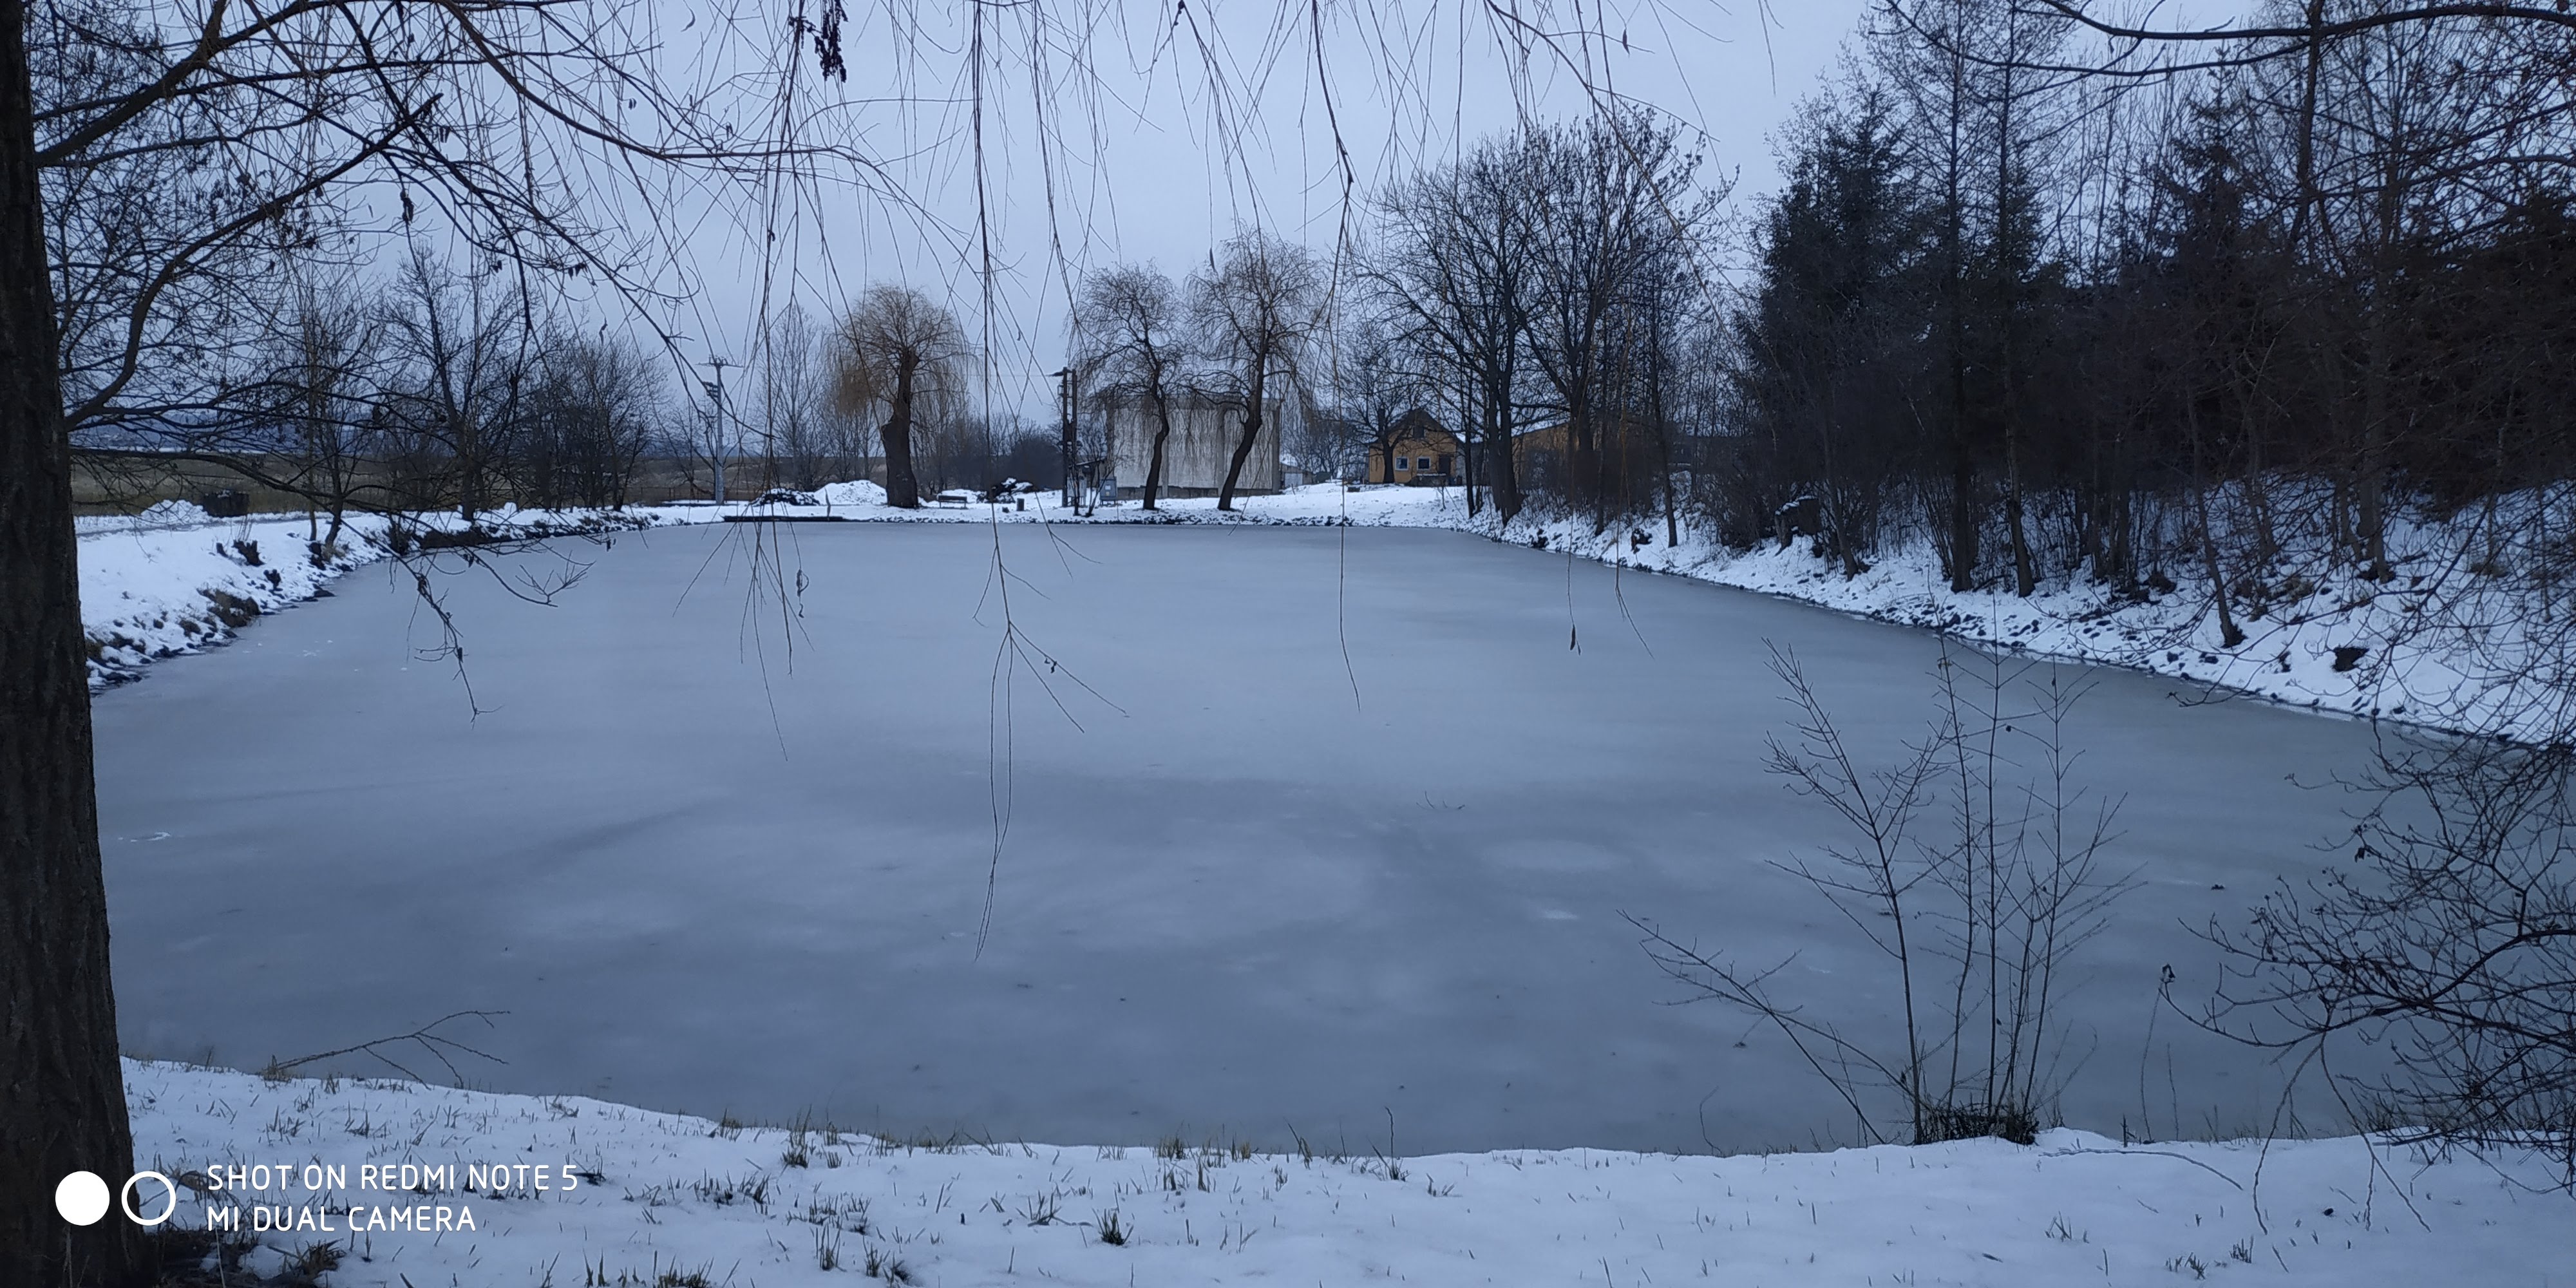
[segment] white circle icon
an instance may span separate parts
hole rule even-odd
[[[118,1199],[128,1219],[141,1226],[150,1227],[159,1225],[169,1220],[177,1209],[176,1187],[169,1178],[158,1172],[146,1170],[130,1177]],[[147,1218],[135,1211],[136,1186],[147,1179],[157,1181],[164,1187],[166,1203],[158,1216]]]
[[[70,1173],[58,1184],[55,1195],[58,1212],[66,1222],[79,1227],[96,1224],[108,1211],[111,1200],[109,1188],[99,1175],[85,1170]]]

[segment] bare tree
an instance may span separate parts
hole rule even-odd
[[[848,468],[842,430],[853,418],[835,414],[823,352],[825,339],[801,306],[792,302],[768,319],[761,332],[759,355],[755,363],[758,424],[765,455],[773,470],[784,467],[789,486],[810,490],[828,481],[824,475]]]
[[[1155,418],[1148,468],[1141,495],[1142,509],[1157,510],[1167,445],[1172,429],[1172,404],[1183,378],[1187,349],[1171,279],[1149,265],[1123,265],[1086,276],[1077,313],[1077,364],[1107,384],[1110,398],[1140,406]]]
[[[1385,242],[1368,273],[1407,344],[1424,358],[1429,383],[1455,389],[1464,405],[1457,429],[1472,451],[1481,449],[1493,506],[1504,523],[1516,516],[1523,504],[1513,439],[1521,426],[1535,290],[1537,223],[1524,189],[1530,165],[1526,140],[1487,140],[1457,163],[1413,176],[1389,188],[1377,201]]]
[[[308,263],[291,272],[280,294],[276,324],[269,337],[268,369],[260,374],[261,406],[287,433],[287,449],[296,462],[292,477],[307,500],[308,533],[317,561],[338,545],[363,466],[359,438],[379,402],[377,389],[383,375],[371,300],[348,273],[332,273],[326,278]],[[329,511],[327,531],[319,524],[319,510]]]
[[[1676,244],[1695,237],[1715,197],[1690,190],[1699,159],[1679,146],[1674,127],[1642,108],[1622,108],[1574,125],[1533,130],[1526,136],[1527,177],[1537,225],[1529,350],[1567,430],[1567,497],[1593,507],[1597,527],[1606,523],[1617,492],[1637,466],[1623,434],[1612,444],[1613,369],[1624,363],[1617,336],[1638,320],[1630,316],[1652,273],[1681,271],[1688,261],[1675,257]]]
[[[469,525],[490,505],[501,471],[513,451],[537,370],[539,335],[524,296],[513,291],[524,279],[505,280],[498,264],[458,273],[423,247],[415,246],[394,284],[383,320],[394,357],[404,368],[396,378],[395,419],[409,429],[427,457],[443,458],[452,479],[445,493]]]
[[[1324,322],[1326,274],[1311,252],[1256,228],[1236,233],[1207,267],[1189,278],[1190,311],[1203,351],[1232,387],[1220,396],[1241,406],[1241,427],[1218,498],[1218,510],[1231,510],[1242,471],[1256,443],[1272,401],[1300,378],[1308,344]]]
[[[853,414],[882,405],[886,415],[880,431],[885,457],[888,504],[902,508],[917,508],[921,501],[913,456],[916,409],[958,393],[973,348],[951,312],[914,288],[882,283],[868,289],[838,324],[833,352],[835,403]]]
[[[558,333],[546,339],[513,470],[522,491],[535,503],[617,507],[626,504],[628,486],[663,414],[665,388],[663,373],[638,345],[604,331],[592,335]]]
[[[1367,454],[1390,455],[1400,421],[1425,403],[1427,391],[1420,370],[1420,356],[1410,350],[1385,316],[1370,314],[1351,317],[1336,329],[1330,355],[1330,386],[1337,403],[1329,420],[1334,426],[1335,468],[1341,465],[1340,453],[1347,445],[1361,448],[1364,462]]]

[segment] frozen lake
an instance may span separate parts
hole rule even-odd
[[[822,524],[780,530],[805,591],[785,627],[775,593],[752,598],[745,525],[624,536],[556,608],[520,604],[479,573],[451,579],[478,717],[406,585],[380,566],[345,577],[333,598],[261,621],[227,649],[166,662],[95,704],[120,1020],[129,1052],[250,1067],[402,1031],[454,1010],[509,1011],[493,1028],[453,1030],[508,1063],[461,1062],[475,1086],[583,1094],[711,1115],[1076,1143],[1238,1134],[1284,1147],[1292,1127],[1321,1147],[1426,1151],[1512,1147],[1755,1148],[1851,1138],[1830,1097],[1777,1038],[1713,1003],[1677,1008],[1621,911],[1759,960],[1806,948],[1786,987],[1854,1026],[1888,1023],[1890,992],[1839,916],[1767,862],[1843,837],[1761,768],[1764,737],[1786,717],[1763,642],[1793,647],[1859,746],[1888,752],[1931,714],[1933,638],[1781,601],[1432,531]],[[2246,1132],[2270,1121],[2278,1079],[2264,1061],[2161,1018],[2145,1046],[2159,968],[2174,964],[2185,999],[2204,995],[2215,965],[2184,927],[2239,914],[2274,878],[2316,870],[2343,798],[2301,786],[2362,763],[2365,728],[2243,702],[2183,706],[2158,677],[2106,672],[2073,729],[2086,779],[2127,793],[2118,858],[2141,876],[2067,996],[2070,1124],[2112,1132],[2149,1114],[2158,1133]],[[999,540],[1019,632],[1059,662],[1054,699],[1022,668],[995,726]],[[1008,807],[987,945],[976,955],[1000,804]]]

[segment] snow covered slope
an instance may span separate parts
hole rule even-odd
[[[1711,1157],[1567,1151],[1354,1159],[1304,1155],[1287,1139],[1154,1150],[1020,1145],[908,1146],[829,1131],[738,1127],[589,1100],[502,1096],[392,1082],[266,1082],[250,1075],[128,1062],[138,1165],[175,1177],[198,1172],[242,1187],[181,1197],[176,1224],[202,1226],[209,1210],[236,1209],[253,1271],[272,1275],[316,1243],[338,1245],[327,1285],[826,1284],[888,1279],[925,1284],[1664,1284],[2166,1284],[2198,1280],[2285,1285],[2566,1284],[2576,1201],[2520,1187],[2544,1171],[2421,1158],[2359,1140],[2138,1146],[2057,1130],[2029,1148],[1996,1141],[1791,1155]],[[137,1206],[155,1215],[162,1188],[144,1181]],[[389,1184],[361,1169],[394,1165]]]
[[[353,514],[335,546],[319,548],[303,515],[256,515],[238,519],[215,519],[193,504],[166,500],[139,516],[88,516],[78,519],[80,595],[93,690],[135,678],[149,662],[223,642],[256,617],[327,594],[326,583],[352,568],[386,558],[384,518]],[[610,512],[550,512],[505,510],[486,516],[483,527],[497,533],[566,530],[604,530],[718,520],[722,513],[713,507],[659,507]],[[455,526],[453,516],[424,516],[423,527]]]

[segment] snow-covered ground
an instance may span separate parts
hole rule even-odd
[[[316,542],[317,525],[303,515],[266,514],[219,520],[187,501],[165,501],[136,516],[84,516],[78,519],[81,600],[93,690],[134,678],[148,663],[226,641],[257,616],[328,594],[327,583],[351,569],[385,558],[387,522],[379,515],[350,515],[336,543]],[[714,507],[634,507],[615,512],[500,511],[485,517],[483,527],[499,535],[544,531],[602,531],[718,520],[723,512]],[[452,515],[416,517],[432,526],[457,527]]]
[[[190,1228],[229,1208],[251,1244],[239,1268],[270,1276],[327,1242],[325,1285],[814,1285],[882,1280],[923,1284],[1476,1284],[1999,1285],[2229,1283],[2299,1285],[2564,1285],[2576,1203],[2532,1188],[2543,1167],[2424,1157],[2360,1140],[2136,1146],[2072,1131],[2047,1131],[2029,1148],[1998,1141],[1786,1155],[1685,1156],[1576,1150],[1403,1157],[1312,1155],[1284,1139],[1187,1141],[1158,1149],[968,1143],[903,1145],[829,1130],[740,1127],[584,1099],[493,1095],[392,1081],[265,1081],[252,1075],[128,1062],[138,1167],[232,1188],[182,1193],[174,1224]],[[155,1216],[162,1188],[145,1180],[137,1207]],[[366,1170],[408,1164],[439,1172],[372,1177]]]

